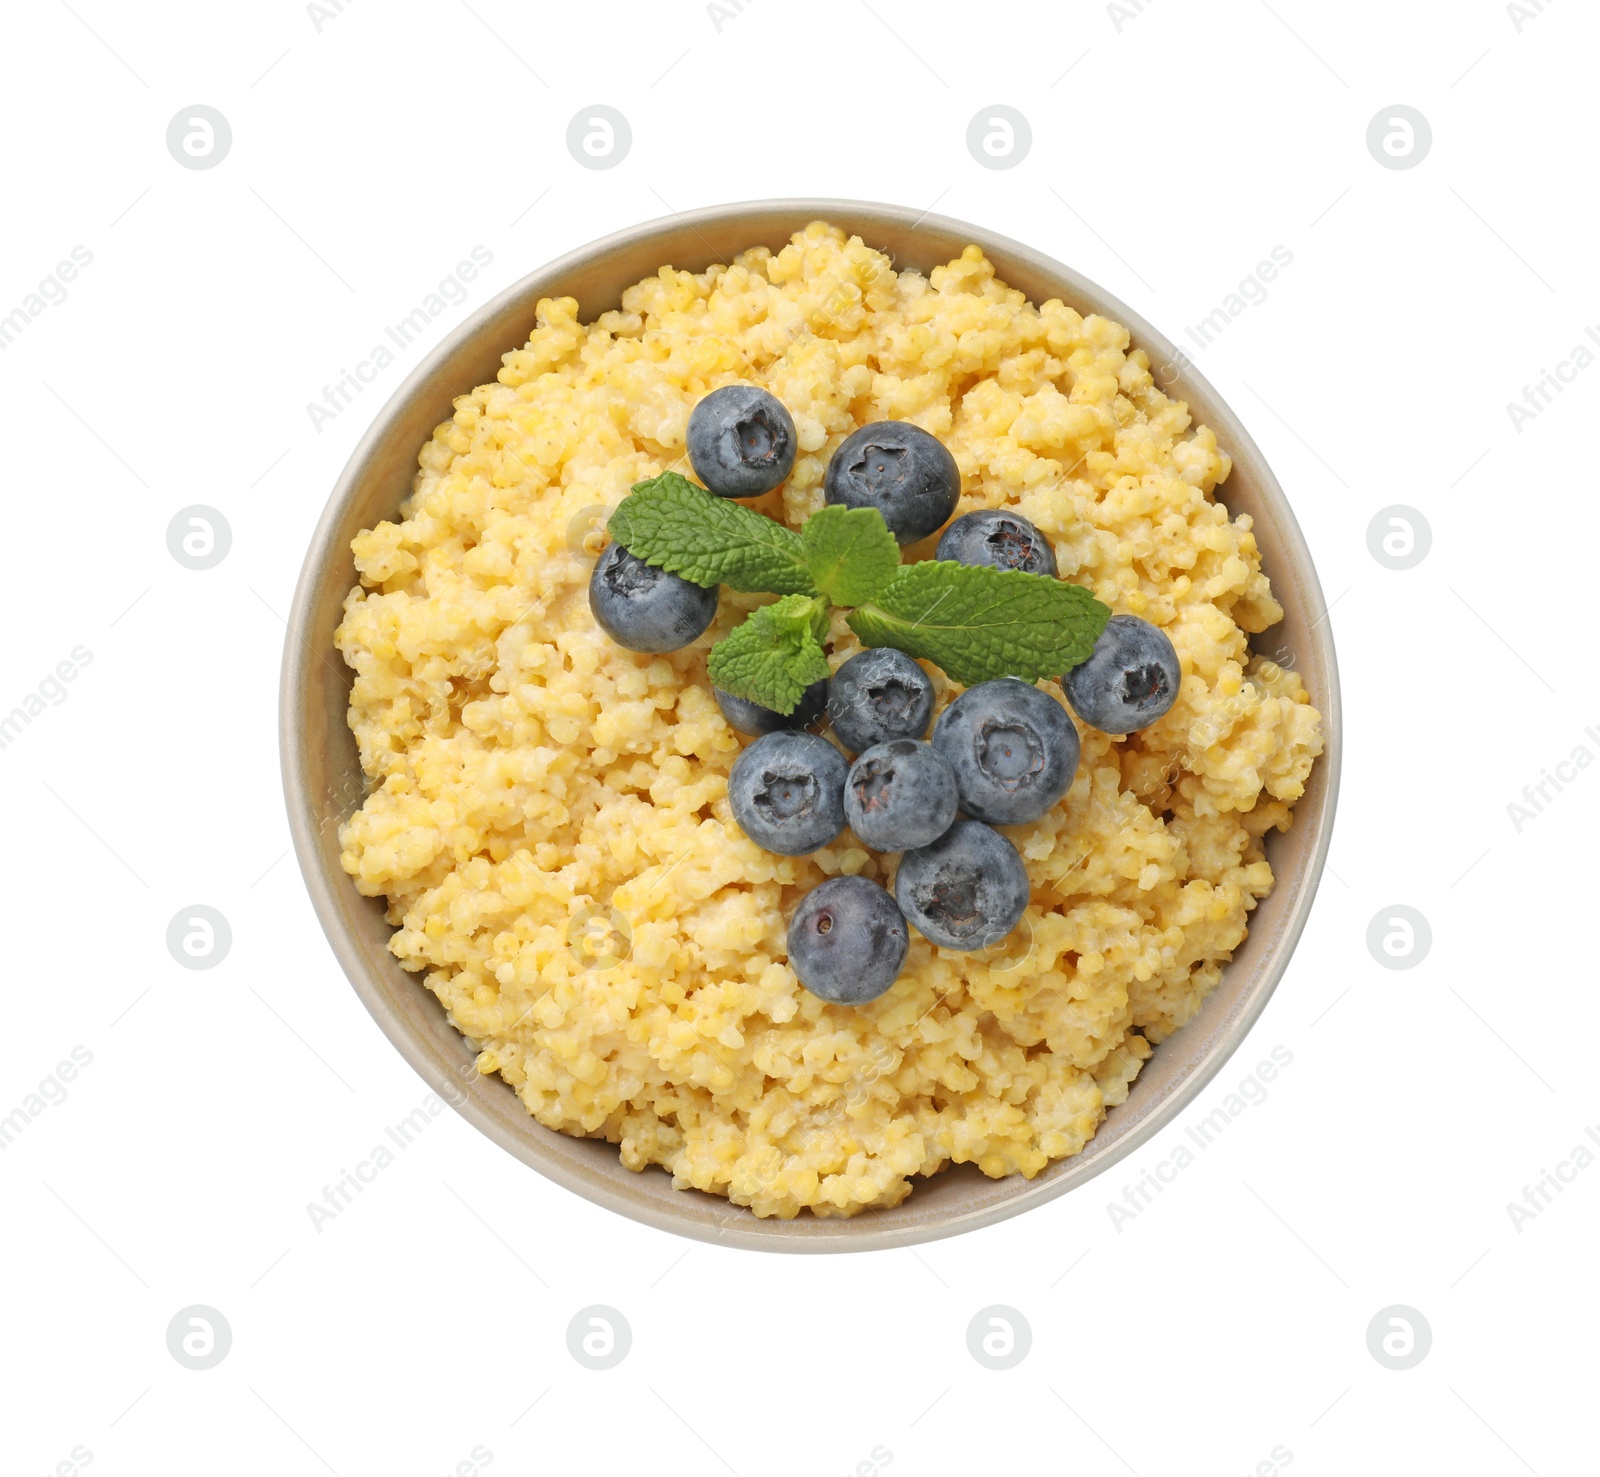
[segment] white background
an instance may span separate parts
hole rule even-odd
[[[1270,0],[1004,4],[754,0],[716,21],[700,3],[521,6],[503,0],[361,0],[317,23],[300,4],[41,2],[8,10],[0,315],[81,244],[93,263],[3,350],[6,549],[0,712],[83,645],[93,660],[0,755],[8,847],[0,1116],[80,1046],[93,1062],[0,1153],[0,1469],[32,1477],[87,1453],[99,1473],[444,1474],[491,1454],[495,1472],[817,1473],[977,1471],[1017,1462],[1087,1477],[1236,1477],[1287,1453],[1301,1474],[1590,1471],[1597,1166],[1519,1229],[1505,1209],[1596,1125],[1592,840],[1600,771],[1586,770],[1518,832],[1506,808],[1600,724],[1593,688],[1594,369],[1519,431],[1505,408],[1596,324],[1592,8],[1567,0],[1519,21],[1492,0]],[[501,287],[592,237],[682,208],[778,194],[882,198],[980,222],[1056,254],[1180,339],[1280,244],[1294,262],[1196,361],[1259,439],[1292,497],[1331,602],[1347,700],[1343,798],[1329,875],[1290,972],[1246,1046],[1173,1130],[1090,1186],[1004,1226],[913,1250],[811,1259],[720,1250],[633,1225],[543,1181],[447,1112],[335,1222],[314,1231],[305,1206],[425,1096],[342,979],[288,855],[273,724],[283,616],[317,512],[366,423],[430,345]],[[356,404],[317,431],[305,409],[478,244],[494,265]],[[1152,1206],[1118,1229],[1107,1207],[1277,1045],[1294,1062]],[[195,902],[222,910],[234,944],[214,970],[180,969],[164,945],[169,918]],[[623,110],[634,144],[615,169],[581,169],[564,145],[569,119],[594,102]],[[167,522],[189,503],[222,509],[234,534],[226,561],[195,573],[168,555]],[[982,169],[965,147],[968,120],[999,102],[1031,120],[1032,153],[1012,170]],[[568,1356],[567,1321],[589,1303],[620,1309],[634,1333],[628,1358],[598,1373]],[[170,118],[198,102],[227,116],[234,144],[215,169],[180,169],[164,143]],[[1369,119],[1398,102],[1427,116],[1434,145],[1416,169],[1380,168],[1365,144]],[[1022,1364],[996,1373],[968,1355],[967,1322],[990,1303],[1020,1310],[1034,1338]],[[1432,951],[1410,971],[1381,969],[1365,943],[1370,919],[1399,902],[1430,920]],[[198,1373],[168,1355],[167,1323],[192,1303],[219,1309],[233,1330],[227,1359]],[[1420,509],[1434,532],[1429,557],[1398,573],[1368,553],[1368,522],[1391,503]],[[1434,1337],[1423,1363],[1396,1373],[1367,1352],[1368,1321],[1392,1303],[1420,1310]]]

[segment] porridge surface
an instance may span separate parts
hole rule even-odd
[[[542,301],[533,335],[433,433],[400,520],[361,533],[338,646],[356,673],[349,716],[372,792],[342,831],[343,863],[363,893],[387,898],[396,956],[425,977],[458,1026],[548,1128],[614,1141],[629,1168],[662,1163],[679,1184],[721,1194],[761,1215],[846,1214],[903,1200],[919,1176],[955,1161],[1028,1176],[1082,1149],[1158,1043],[1191,1018],[1246,932],[1249,911],[1274,883],[1260,838],[1289,819],[1323,739],[1299,676],[1247,652],[1247,638],[1280,619],[1246,516],[1235,519],[1211,496],[1231,466],[1211,432],[1158,390],[1125,328],[1006,288],[976,246],[924,278],[820,222],[775,254],[762,247],[698,275],[664,267],[589,326],[569,298]],[[1052,540],[1063,577],[1167,631],[1183,664],[1181,694],[1165,718],[1125,740],[1087,729],[1073,789],[1038,823],[1004,828],[1026,860],[1033,901],[1010,939],[979,955],[938,950],[914,931],[903,977],[867,1007],[832,1007],[804,990],[784,961],[787,921],[802,895],[827,876],[858,872],[891,887],[895,858],[869,854],[849,833],[811,857],[768,854],[734,824],[725,797],[728,770],[746,742],[723,721],[705,677],[706,652],[766,596],[723,593],[717,622],[687,649],[654,658],[618,648],[594,625],[587,603],[592,510],[683,459],[687,417],[701,395],[735,379],[765,386],[792,412],[801,449],[785,486],[749,504],[797,526],[822,505],[826,460],[843,438],[869,420],[909,419],[944,440],[963,472],[960,512],[1010,505]],[[835,667],[860,647],[835,611],[830,659]],[[959,690],[930,665],[942,708]],[[936,536],[905,553],[929,558]]]

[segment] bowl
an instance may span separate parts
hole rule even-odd
[[[335,955],[365,1006],[408,1062],[470,1122],[525,1164],[601,1206],[661,1229],[728,1246],[787,1252],[842,1252],[906,1246],[996,1223],[1085,1185],[1171,1124],[1239,1047],[1282,977],[1310,910],[1329,846],[1338,784],[1341,728],[1335,652],[1313,561],[1282,489],[1241,422],[1171,343],[1116,298],[1051,257],[978,226],[897,206],[839,200],[794,199],[712,207],[647,223],[584,246],[527,276],[482,308],[431,352],[380,413],[345,467],[314,534],[289,617],[281,681],[280,736],[283,779],[293,842],[314,906]],[[543,296],[574,296],[584,321],[620,305],[621,291],[667,263],[696,272],[758,244],[780,249],[794,231],[819,218],[838,224],[906,267],[927,271],[977,243],[1003,279],[1037,304],[1057,297],[1078,311],[1113,317],[1148,352],[1157,382],[1212,427],[1234,466],[1219,495],[1233,513],[1252,514],[1263,564],[1286,614],[1268,640],[1287,645],[1324,721],[1327,745],[1295,810],[1294,828],[1267,840],[1277,885],[1254,912],[1249,934],[1194,1020],[1154,1050],[1124,1103],[1112,1110],[1082,1153],[1054,1163],[1034,1178],[987,1179],[972,1166],[954,1166],[921,1182],[900,1206],[839,1218],[766,1219],[703,1191],[673,1189],[666,1170],[626,1170],[614,1144],[564,1135],[538,1124],[503,1080],[477,1074],[471,1045],[450,1025],[437,998],[389,952],[383,901],[361,896],[340,866],[338,828],[365,797],[356,746],[345,720],[352,676],[333,648],[343,600],[357,579],[349,544],[355,534],[393,515],[410,490],[419,449],[452,411],[452,398],[496,377],[502,354],[526,342]]]

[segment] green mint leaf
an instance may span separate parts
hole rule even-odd
[[[1087,659],[1112,612],[1082,587],[1046,576],[942,561],[925,561],[905,566],[873,600],[850,614],[847,622],[867,646],[890,646],[936,663],[955,681],[967,686],[1011,674],[1029,681],[1057,677]]]
[[[809,686],[831,674],[821,643],[827,631],[828,607],[824,599],[791,594],[754,612],[711,650],[707,667],[712,684],[726,691],[786,715],[792,712]]]
[[[638,557],[706,588],[724,584],[737,591],[812,595],[816,590],[807,568],[800,536],[784,525],[734,501],[713,496],[678,473],[668,471],[637,485],[611,515],[607,528],[613,538]]]
[[[899,545],[878,509],[829,506],[812,515],[800,531],[805,560],[816,588],[838,606],[859,606],[872,599],[893,577],[900,564]]]

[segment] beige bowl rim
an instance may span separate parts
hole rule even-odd
[[[522,1162],[595,1203],[660,1229],[731,1247],[792,1252],[839,1252],[901,1247],[990,1225],[1081,1187],[1170,1126],[1243,1042],[1283,975],[1309,914],[1330,844],[1339,780],[1342,730],[1337,665],[1327,610],[1308,547],[1282,489],[1245,427],[1186,357],[1132,309],[1061,262],[986,228],[907,207],[847,200],[786,199],[711,207],[650,221],[581,247],[528,275],[474,313],[429,353],[378,414],[339,478],[310,543],[289,619],[281,676],[279,728],[282,776],[293,844],[318,919],[357,995],[407,1062],[469,1121]],[[1053,298],[1117,320],[1149,355],[1157,381],[1214,431],[1235,465],[1218,494],[1232,513],[1250,512],[1273,588],[1287,614],[1262,650],[1287,645],[1323,719],[1327,744],[1287,833],[1268,840],[1277,882],[1252,918],[1251,931],[1194,1020],[1157,1048],[1128,1095],[1080,1155],[1053,1163],[1034,1178],[987,1179],[967,1165],[922,1180],[902,1205],[843,1218],[763,1219],[714,1195],[673,1188],[664,1170],[626,1171],[613,1144],[562,1135],[537,1123],[500,1078],[478,1076],[472,1047],[449,1023],[437,999],[389,954],[381,901],[360,897],[339,864],[337,825],[361,799],[354,743],[343,720],[350,678],[331,643],[344,597],[355,580],[349,537],[394,511],[408,491],[417,452],[459,395],[492,378],[502,353],[524,343],[540,297],[574,295],[584,321],[617,303],[621,289],[667,263],[695,271],[753,245],[779,248],[793,231],[813,220],[832,221],[923,272],[976,243],[1006,281],[1037,303]]]

